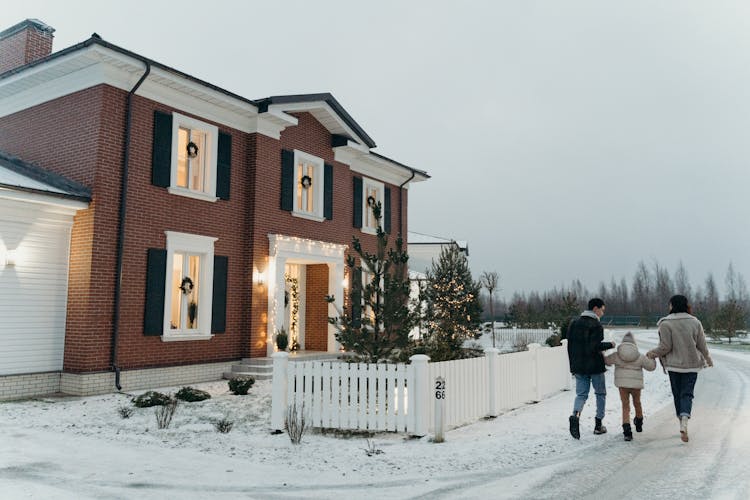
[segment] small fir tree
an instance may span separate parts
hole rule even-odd
[[[348,306],[337,310],[339,317],[329,317],[329,322],[337,328],[336,338],[346,350],[357,354],[362,361],[370,363],[392,360],[410,345],[409,333],[419,320],[417,308],[410,304],[410,285],[407,272],[408,255],[403,248],[403,240],[399,234],[392,248],[388,248],[388,237],[381,227],[382,204],[378,201],[371,209],[377,222],[377,249],[374,254],[364,251],[358,238],[354,236],[352,246],[359,258],[359,264],[351,253],[347,258],[350,280]],[[330,296],[326,299],[332,303],[335,299]]]
[[[464,341],[475,336],[479,328],[482,309],[479,299],[481,284],[473,280],[465,257],[454,244],[442,250],[437,262],[433,261],[432,268],[427,273],[427,281],[424,294],[427,304],[426,317],[427,333],[425,341],[428,353],[433,361],[463,358],[463,345]]]

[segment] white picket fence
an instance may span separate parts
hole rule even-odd
[[[271,424],[274,429],[283,430],[287,409],[293,402],[304,414],[312,427],[358,430],[403,432],[420,436],[434,431],[437,391],[442,391],[443,420],[446,430],[474,422],[484,417],[491,417],[529,402],[538,401],[551,394],[571,387],[566,346],[553,348],[532,344],[527,351],[499,355],[498,349],[488,348],[484,357],[433,363],[424,355],[412,356],[410,364],[364,364],[324,361],[314,361],[289,363],[287,353],[274,353],[273,393]],[[438,376],[444,381],[444,387],[435,386]]]

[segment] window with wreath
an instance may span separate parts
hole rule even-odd
[[[333,218],[333,165],[325,164],[322,159],[307,153],[297,150],[282,150],[282,167],[281,208],[290,212],[295,216],[320,221]]]
[[[362,227],[362,231],[375,234],[377,230],[378,222],[374,215],[373,209],[379,202],[381,205],[381,218],[383,215],[383,203],[384,183],[365,178],[363,181],[363,202],[362,212],[363,216]]]
[[[154,112],[154,131],[152,158],[152,184],[158,186],[167,188],[169,193],[214,202],[218,199],[228,200],[230,192],[232,138],[231,134],[219,132],[217,127],[208,123],[176,113]]]
[[[164,318],[164,339],[184,337],[194,338],[203,337],[209,338],[211,334],[212,288],[213,279],[214,247],[215,238],[167,231],[167,247],[166,286]]]

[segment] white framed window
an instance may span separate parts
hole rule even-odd
[[[209,124],[174,112],[172,129],[171,182],[168,191],[173,194],[185,196],[211,201],[216,201],[216,186],[218,147],[218,127]]]
[[[298,150],[294,150],[294,201],[292,215],[320,221],[325,220],[324,213],[324,163],[322,159]]]
[[[379,202],[381,203],[381,225],[384,215],[384,183],[370,179],[363,178],[363,205],[362,212],[363,216],[362,223],[362,232],[372,234],[376,234],[378,224],[373,211],[374,206]]]
[[[164,322],[162,341],[211,339],[211,319],[213,282],[214,243],[217,238],[167,231],[167,259]]]

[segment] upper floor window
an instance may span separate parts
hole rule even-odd
[[[212,200],[216,199],[217,153],[218,128],[214,126],[198,120],[174,113],[173,120],[172,159],[170,193]]]
[[[294,175],[295,183],[295,188],[294,197],[295,201],[293,213],[299,215],[311,216],[317,220],[323,220],[323,160],[303,152],[295,150],[295,171]]]
[[[363,205],[362,209],[363,219],[362,231],[374,234],[377,232],[378,223],[373,210],[375,206],[379,203],[381,204],[381,224],[385,216],[384,203],[384,187],[383,183],[370,179],[365,178],[363,181],[363,197],[362,201]]]
[[[152,158],[152,185],[167,188],[168,193],[210,201],[230,200],[230,187],[232,152],[232,134],[219,131],[217,127],[193,118],[175,113],[166,113],[156,110],[154,114],[154,131]]]

